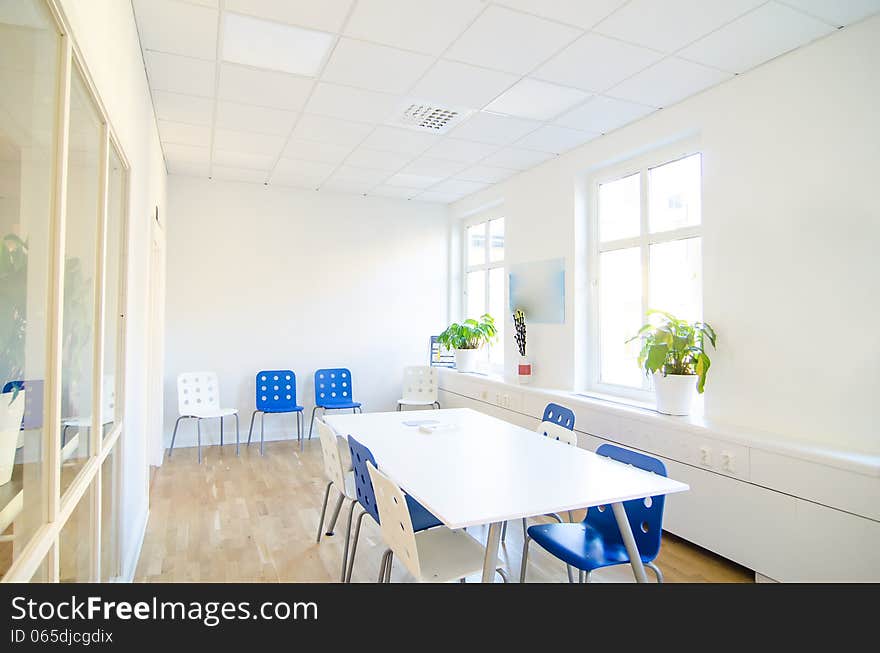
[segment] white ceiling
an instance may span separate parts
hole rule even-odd
[[[880,10],[879,0],[278,0],[132,0],[169,173],[448,203],[537,165],[579,145]],[[394,125],[407,100],[425,101],[464,112],[467,117],[441,136]]]

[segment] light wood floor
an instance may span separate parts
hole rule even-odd
[[[335,535],[315,541],[324,485],[319,438],[306,442],[302,454],[291,441],[267,443],[264,457],[259,456],[259,446],[242,447],[240,459],[235,456],[234,446],[203,448],[203,465],[197,465],[195,448],[178,449],[152,476],[150,518],[136,574],[137,582],[336,582],[340,573],[345,511],[341,512]],[[668,582],[753,582],[753,572],[666,533],[658,563]],[[379,560],[384,549],[378,527],[368,517],[364,518],[352,582],[375,582]],[[565,566],[533,545],[530,551],[528,578],[529,582],[566,582]],[[512,523],[499,555],[501,564],[509,570],[514,580],[519,577],[522,542],[521,526]],[[596,571],[593,582],[634,582],[628,566]],[[395,562],[392,579],[397,582],[412,580],[406,571]],[[486,528],[472,528],[467,530],[484,541]]]

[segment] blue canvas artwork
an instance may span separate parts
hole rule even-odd
[[[520,308],[525,314],[527,323],[565,323],[565,262],[562,258],[518,264],[509,266],[509,290],[510,312]]]

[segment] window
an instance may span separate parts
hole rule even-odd
[[[592,256],[591,275],[592,302],[591,359],[590,373],[591,389],[641,399],[650,386],[637,361],[639,341],[627,342],[644,322],[649,309],[665,310],[689,321],[702,317],[701,186],[701,154],[692,152],[678,158],[653,156],[609,171],[595,178],[593,186]]]
[[[503,368],[503,334],[506,314],[505,303],[505,282],[504,263],[505,249],[504,218],[483,218],[466,223],[464,230],[464,250],[465,276],[463,305],[464,319],[471,318],[477,319],[487,312],[494,318],[498,333],[497,343],[489,348],[488,357],[489,369],[500,372]]]
[[[119,577],[119,542],[122,405],[115,400],[124,394],[125,362],[125,244],[128,215],[128,163],[100,102],[87,69],[74,47],[70,30],[53,1],[17,0],[14,11],[0,11],[0,84],[6,92],[0,95],[0,394],[0,578],[4,581],[99,581]]]

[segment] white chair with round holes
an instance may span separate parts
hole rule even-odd
[[[392,562],[395,555],[401,560],[411,574],[420,582],[440,583],[458,580],[464,582],[465,577],[482,571],[485,553],[484,547],[463,530],[454,530],[442,526],[414,533],[410,513],[404,492],[392,481],[368,461],[367,465],[375,492],[377,506],[380,516],[380,527],[383,538],[388,548],[382,558],[379,575],[379,582],[390,582]],[[506,583],[507,576],[503,569],[496,568]]]
[[[102,404],[101,423],[102,427],[111,424],[115,421],[115,375],[106,374],[102,380]],[[67,434],[69,429],[76,429],[77,433],[83,431],[88,432],[92,427],[92,417],[76,417],[67,419],[62,422],[62,439],[61,444],[63,450],[67,443]],[[67,456],[73,455],[78,446],[71,444],[71,447],[67,449]]]
[[[342,562],[341,581],[345,581],[347,562],[354,508],[357,502],[354,478],[352,471],[346,468],[341,456],[339,440],[332,428],[320,419],[315,419],[321,445],[325,477],[328,482],[326,488],[318,528],[316,542],[320,543],[331,487],[335,487],[339,495],[326,535],[333,535],[334,528],[344,500],[350,501]]]
[[[405,406],[424,407],[428,406],[440,408],[440,404],[438,400],[438,381],[436,368],[428,366],[410,366],[404,368],[402,399],[398,399],[397,410],[401,411]]]
[[[201,421],[205,419],[220,419],[220,443],[223,447],[223,418],[234,415],[236,424],[236,455],[239,455],[239,425],[238,410],[234,408],[221,408],[219,401],[219,387],[216,372],[186,372],[178,375],[177,380],[179,416],[175,423],[169,454],[169,459],[172,454],[179,423],[184,419],[193,419],[197,420],[198,454],[198,460],[201,464]]]

